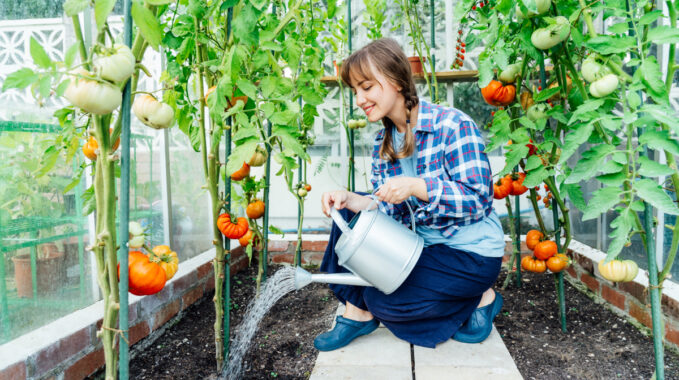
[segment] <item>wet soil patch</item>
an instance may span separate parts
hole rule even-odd
[[[500,291],[505,299],[503,311],[496,319],[496,325],[521,374],[527,379],[649,379],[653,373],[654,361],[652,340],[623,318],[608,310],[606,306],[595,302],[565,282],[568,333],[561,333],[553,276],[524,273],[521,289],[512,284],[505,290]],[[330,327],[337,303],[326,285],[312,284],[303,289],[283,297],[264,318],[245,359],[245,379],[307,379],[312,371],[318,353],[313,347],[313,338]],[[214,316],[212,293],[198,303],[188,308],[177,322],[144,350],[136,355],[130,363],[131,379],[215,379]],[[256,268],[250,267],[233,278],[231,319],[232,326],[238,326],[248,303],[254,296]],[[666,379],[679,379],[679,356],[665,350]],[[505,277],[504,271],[498,280],[496,290],[500,287]],[[278,268],[270,267],[269,276]]]

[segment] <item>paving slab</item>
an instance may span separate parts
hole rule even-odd
[[[476,344],[468,344],[450,340],[440,344],[434,349],[414,346],[414,353],[415,371],[417,380],[462,379],[479,379],[489,376],[505,379],[522,379],[521,375],[495,327],[494,326],[491,334],[484,342]]]
[[[312,380],[357,379],[422,380],[468,379],[472,380],[492,378],[507,380],[523,379],[497,330],[493,327],[491,334],[487,340],[478,344],[467,344],[450,340],[440,344],[434,349],[414,346],[396,337],[386,328],[379,328],[372,333],[358,338],[346,347],[331,352],[320,352],[310,378]],[[339,305],[337,315],[343,314],[344,306]]]

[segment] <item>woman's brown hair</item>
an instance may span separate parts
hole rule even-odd
[[[414,153],[415,145],[415,139],[410,124],[411,109],[418,105],[419,101],[409,62],[403,50],[395,40],[388,38],[383,38],[372,42],[353,53],[341,63],[341,78],[346,85],[353,88],[351,84],[352,77],[359,81],[366,80],[375,80],[373,70],[377,70],[382,74],[396,87],[401,88],[400,92],[405,98],[406,117],[407,123],[406,133],[402,150],[397,153],[393,146],[392,129],[396,126],[387,116],[382,119],[385,130],[384,139],[379,151],[380,157],[391,162],[401,158],[407,157]]]

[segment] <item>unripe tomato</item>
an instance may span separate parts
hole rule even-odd
[[[547,267],[552,273],[557,273],[561,271],[569,265],[570,260],[567,255],[559,253],[549,258],[546,262]]]
[[[546,271],[546,264],[544,260],[541,260],[531,256],[524,256],[521,261],[521,267],[525,270],[531,272],[538,273],[542,273]]]
[[[591,54],[584,60],[581,66],[581,73],[583,77],[586,81],[591,83],[596,81],[606,75],[610,73],[610,69],[606,66],[602,64],[598,61],[599,57],[597,54]]]
[[[568,19],[562,16],[557,16],[555,19],[555,23],[548,26],[548,27],[536,29],[531,36],[531,41],[535,47],[542,50],[546,50],[567,39],[570,33],[570,23]]]
[[[610,281],[617,282],[625,282],[634,280],[638,272],[638,266],[633,260],[612,260],[608,263],[604,265],[605,259],[598,262],[598,267],[599,271],[604,278]]]
[[[304,188],[299,188],[297,192],[299,196],[303,198],[307,196],[308,193],[306,189]]]
[[[266,149],[258,145],[256,148],[255,152],[248,162],[248,164],[252,167],[259,167],[265,164],[267,160],[268,156],[268,151],[267,153]]]
[[[527,18],[531,18],[546,13],[549,9],[551,5],[551,0],[536,0],[535,2],[537,9],[537,13],[530,11],[529,10],[527,14],[523,14],[523,13],[520,7],[517,2],[516,11],[517,19],[521,20]]]
[[[133,105],[132,110],[136,117],[146,125],[154,129],[164,129],[172,126],[174,119],[174,110],[167,104],[159,101],[154,97],[148,94],[143,94],[136,97]]]
[[[70,103],[84,111],[94,114],[103,115],[110,114],[122,104],[122,93],[119,88],[107,82],[101,82],[79,77],[76,75],[89,76],[93,76],[93,74],[83,69],[72,72],[70,83],[63,95]]]
[[[231,179],[234,181],[239,181],[249,176],[250,172],[250,166],[246,163],[244,162],[241,168],[232,174],[231,175]]]
[[[357,127],[357,120],[351,119],[347,122],[348,127],[351,129],[356,129]]]
[[[619,81],[617,75],[613,74],[608,74],[601,78],[597,80],[590,84],[589,90],[592,95],[597,98],[605,97],[615,91],[619,85]]]
[[[263,201],[259,200],[255,200],[246,207],[246,213],[250,219],[257,219],[263,216],[265,211],[265,205]]]
[[[547,118],[547,111],[549,111],[549,106],[544,103],[537,103],[539,104],[534,104],[528,108],[526,115],[528,119],[534,122],[538,120]]]
[[[557,244],[553,241],[547,240],[538,243],[535,247],[533,251],[535,257],[541,260],[546,260],[551,257],[557,253]]]
[[[359,128],[363,128],[367,126],[367,121],[364,119],[359,119],[357,122],[357,127]]]
[[[526,244],[527,248],[531,250],[535,249],[535,247],[541,240],[544,236],[544,235],[541,231],[537,230],[531,230],[527,232],[526,237]]]
[[[112,54],[106,55],[98,55],[94,57],[93,64],[95,71],[101,78],[118,83],[127,80],[134,72],[136,61],[132,52],[128,46],[124,44],[114,44]]]
[[[521,73],[522,63],[518,62],[513,64],[508,65],[506,69],[502,71],[498,77],[502,82],[507,83],[515,83],[516,79]]]

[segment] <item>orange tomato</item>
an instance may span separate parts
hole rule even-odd
[[[524,173],[518,173],[517,175],[516,173],[517,179],[513,180],[512,185],[512,189],[510,192],[511,195],[521,195],[525,193],[529,189],[525,186],[523,186],[523,181],[525,180],[526,174]]]
[[[513,85],[508,85],[504,86],[500,81],[492,80],[488,85],[481,90],[484,99],[488,104],[496,106],[505,106],[511,104],[515,100],[516,94],[516,87]]]
[[[494,191],[493,196],[496,199],[502,199],[509,195],[512,189],[512,180],[510,176],[505,176],[499,181],[499,185],[494,183],[493,187]]]
[[[244,162],[242,167],[231,175],[231,179],[234,181],[239,181],[249,176],[250,170],[250,166],[246,163]]]
[[[245,247],[246,246],[247,246],[252,239],[254,235],[252,230],[250,228],[242,237],[238,239],[241,246]]]
[[[218,228],[227,238],[232,239],[239,239],[245,235],[249,229],[248,222],[246,218],[242,217],[237,218],[237,223],[233,223],[231,216],[227,213],[222,213],[218,218],[217,224]]]
[[[97,155],[96,150],[99,148],[98,143],[94,137],[90,136],[86,143],[83,145],[82,150],[85,156],[89,159],[93,161],[97,159]],[[119,146],[120,142],[120,138],[118,138],[113,145],[112,151],[116,151]],[[113,129],[112,128],[108,131],[111,133]]]
[[[259,200],[255,200],[246,207],[246,213],[250,219],[257,219],[263,216],[265,211],[265,205],[263,201]]]
[[[527,232],[526,237],[526,245],[528,249],[533,250],[535,247],[540,241],[544,236],[544,235],[541,231],[537,230],[531,230]]]
[[[128,282],[129,292],[135,295],[149,295],[154,294],[163,289],[167,280],[165,271],[158,263],[152,262],[148,256],[139,251],[130,251],[128,255],[129,280]],[[118,263],[118,279],[120,276],[120,266]]]
[[[547,260],[546,264],[548,269],[553,273],[557,273],[569,266],[570,260],[568,256],[564,254],[558,253]]]
[[[546,260],[553,256],[557,253],[557,244],[553,241],[548,240],[540,242],[536,245],[533,251],[535,257],[541,260]]]
[[[521,261],[521,267],[525,270],[531,272],[538,273],[542,273],[546,271],[546,264],[544,260],[541,260],[531,256],[524,256]]]

